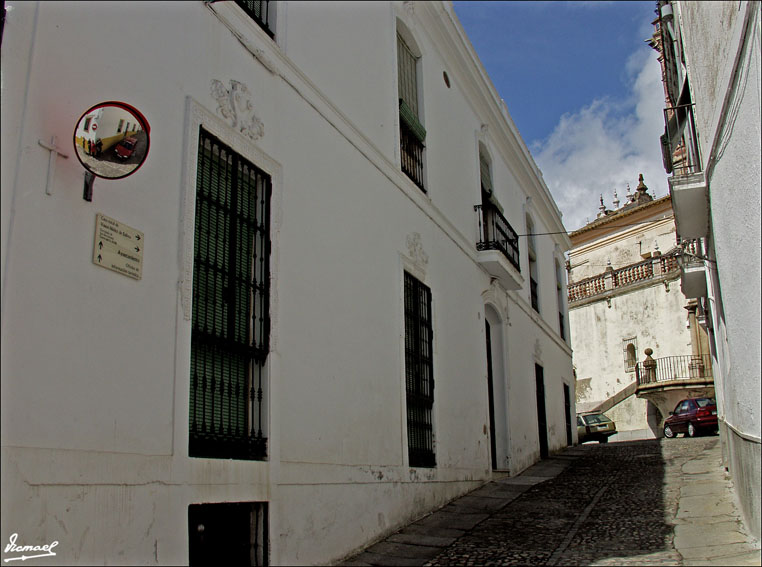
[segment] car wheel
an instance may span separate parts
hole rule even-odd
[[[690,437],[695,437],[697,432],[693,424],[689,423],[688,425],[687,434]]]
[[[675,437],[675,433],[669,425],[665,425],[664,428],[664,436],[667,438],[671,438]]]

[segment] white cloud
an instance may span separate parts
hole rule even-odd
[[[660,68],[655,52],[644,47],[629,58],[625,70],[632,86],[632,96],[626,101],[614,101],[607,98],[597,99],[574,113],[563,115],[548,139],[533,144],[532,153],[563,215],[564,226],[571,232],[596,217],[601,193],[607,208],[612,208],[614,189],[624,204],[627,183],[634,192],[638,182],[638,175],[642,173],[651,193],[659,197],[667,195],[667,177],[662,165],[659,137],[664,130],[663,115],[664,99]]]

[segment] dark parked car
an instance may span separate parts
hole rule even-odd
[[[716,401],[712,398],[701,397],[685,399],[679,402],[664,423],[664,436],[668,438],[674,438],[678,433],[682,433],[686,436],[693,437],[701,432],[716,432],[718,428]]]
[[[137,138],[133,137],[127,137],[116,144],[115,151],[120,158],[125,159],[129,158],[133,153],[137,145]]]
[[[617,432],[615,423],[602,413],[591,413],[587,414],[577,414],[577,422],[578,440],[580,444],[586,441],[597,441],[600,443],[607,443],[610,436],[616,434]]]

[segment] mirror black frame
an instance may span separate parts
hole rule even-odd
[[[76,123],[72,140],[77,158],[84,168],[92,175],[100,178],[109,180],[122,179],[136,172],[146,161],[150,148],[150,126],[144,115],[132,105],[119,101],[106,101],[97,104],[86,110],[79,118]],[[135,119],[145,133],[146,143],[146,148],[141,160],[132,170],[125,174],[113,177],[99,174],[93,167],[84,162],[80,155],[80,148],[77,143],[77,134],[80,125],[86,116],[101,108],[116,107],[130,113]]]

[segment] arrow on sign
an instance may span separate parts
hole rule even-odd
[[[99,245],[98,243],[99,249],[102,249],[103,245],[102,241],[99,241]]]
[[[136,246],[135,248],[134,248],[136,252],[140,252],[140,248]]]
[[[139,234],[134,237],[139,241],[141,238]]]
[[[97,257],[99,263],[101,262],[102,258],[100,254]]]

